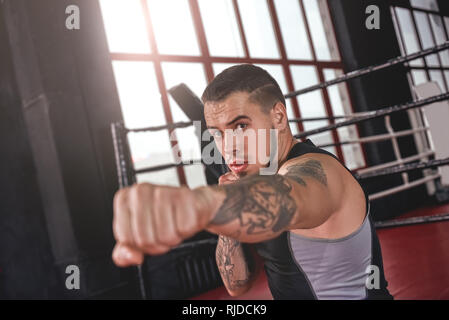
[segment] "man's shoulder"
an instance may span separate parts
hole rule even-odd
[[[281,175],[294,178],[299,177],[311,177],[332,189],[341,189],[352,190],[360,188],[363,190],[360,184],[350,171],[337,159],[330,155],[322,153],[307,153],[287,161],[281,166],[278,172]]]
[[[312,166],[319,167],[324,168],[322,167],[327,167],[338,170],[342,169],[346,170],[344,166],[336,159],[332,156],[325,153],[321,153],[309,152],[311,153],[306,153],[294,158],[292,158],[283,163],[279,169],[278,173],[283,175],[287,173],[289,168],[297,166],[298,167],[303,167]]]

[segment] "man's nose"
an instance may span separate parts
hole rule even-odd
[[[224,157],[226,161],[231,161],[236,159],[236,158],[240,159],[245,156],[245,148],[243,144],[239,143],[240,142],[234,135],[234,138],[225,139],[224,142],[223,149],[224,153]]]
[[[224,147],[223,152],[224,150],[224,157],[226,161],[228,161],[234,158],[237,152],[236,148],[234,147],[236,146],[231,143],[227,144],[225,144]]]
[[[237,152],[237,148],[235,136],[231,133],[228,133],[224,135],[223,146],[224,155],[226,160],[234,158],[234,157]]]

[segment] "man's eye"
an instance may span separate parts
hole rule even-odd
[[[247,128],[248,125],[244,123],[239,123],[241,124],[237,124],[236,129],[238,129],[242,130],[246,128]]]

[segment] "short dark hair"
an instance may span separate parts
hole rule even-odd
[[[260,67],[249,64],[241,64],[227,68],[215,77],[213,81],[207,86],[202,95],[202,99],[203,103],[210,102],[214,102],[223,100],[233,93],[238,92],[248,92],[250,95],[249,99],[261,106],[263,111],[269,112],[276,102],[282,102],[285,106],[285,99],[277,82],[267,71]]]

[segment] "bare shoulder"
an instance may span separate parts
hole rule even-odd
[[[336,179],[334,178],[343,179],[348,174],[352,177],[342,164],[334,158],[329,155],[314,153],[309,153],[289,160],[282,165],[279,170],[279,174],[291,177],[293,178],[303,176],[313,178],[324,185],[328,185],[329,178]],[[298,182],[302,184],[304,183]]]
[[[316,186],[326,187],[330,193],[330,196],[334,199],[336,203],[346,202],[345,200],[355,201],[364,204],[365,196],[363,191],[359,183],[345,167],[337,160],[330,155],[313,153],[310,153],[290,160],[284,163],[279,170],[279,174],[283,175],[295,181],[303,187]]]

